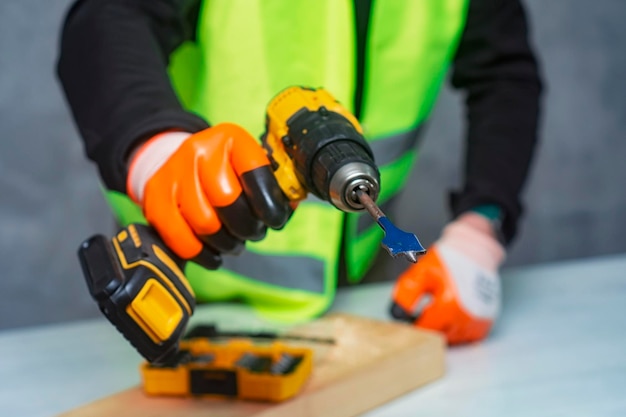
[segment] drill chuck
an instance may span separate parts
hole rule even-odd
[[[359,162],[351,162],[338,169],[330,181],[329,188],[330,199],[333,205],[345,212],[354,212],[363,210],[364,207],[360,200],[357,192],[360,191],[367,193],[375,202],[377,200],[380,188],[378,171],[370,164]]]
[[[316,111],[305,109],[296,113],[288,122],[289,134],[283,141],[287,152],[294,162],[299,180],[315,195],[325,201],[329,201],[342,211],[351,212],[364,210],[356,195],[357,188],[365,191],[375,200],[378,196],[380,180],[380,174],[374,161],[371,149],[361,134],[350,121],[340,114],[321,107]]]

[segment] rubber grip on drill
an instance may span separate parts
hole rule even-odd
[[[305,109],[300,110],[287,121],[289,132],[285,145],[285,150],[293,161],[297,177],[302,184],[310,191],[323,200],[329,200],[329,188],[331,180],[337,171],[350,162],[361,162],[371,166],[378,173],[371,149],[363,137],[351,122],[339,113],[333,112],[322,107],[316,111]]]
[[[371,166],[376,173],[377,168],[372,159],[365,150],[365,149],[351,141],[345,140],[340,140],[329,144],[322,148],[313,162],[310,176],[314,188],[317,192],[318,196],[327,201],[330,199],[330,184],[332,179],[337,171],[348,164],[354,162],[362,163]]]

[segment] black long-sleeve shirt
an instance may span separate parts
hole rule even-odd
[[[58,73],[90,159],[96,162],[103,180],[108,188],[124,192],[127,170],[126,159],[135,145],[157,133],[174,128],[195,132],[208,127],[207,121],[183,109],[170,83],[166,70],[169,54],[185,41],[194,39],[200,0],[78,0],[68,13],[62,34]],[[526,17],[519,0],[471,0],[465,28],[455,57],[452,85],[466,91],[468,125],[464,188],[452,194],[451,208],[455,216],[478,205],[495,204],[503,209],[503,233],[508,242],[514,235],[521,212],[520,193],[528,171],[536,141],[541,83],[535,58],[528,42]],[[362,80],[363,53],[371,0],[355,0],[357,21],[355,25],[359,52],[357,80]],[[356,104],[360,103],[361,89],[357,85]]]

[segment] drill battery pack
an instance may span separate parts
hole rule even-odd
[[[177,353],[178,344],[184,333],[187,323],[195,308],[195,296],[175,259],[177,259],[160,241],[155,231],[146,226],[135,224],[122,229],[112,240],[98,234],[83,242],[78,251],[80,261],[90,294],[106,317],[141,354],[150,362],[164,362]]]
[[[247,400],[271,402],[281,402],[294,396],[301,390],[311,373],[313,352],[310,348],[292,347],[276,341],[264,344],[253,343],[250,339],[211,340],[207,337],[193,337],[181,341],[179,351],[170,362],[157,364],[147,362],[141,365],[144,393],[154,396],[203,397],[226,397]]]

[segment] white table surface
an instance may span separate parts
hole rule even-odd
[[[488,416],[626,416],[626,255],[506,270],[503,274],[504,306],[502,317],[490,338],[485,343],[450,349],[447,356],[448,369],[444,378],[368,413],[366,417],[401,416]],[[132,386],[140,382],[137,367],[142,360],[111,325],[104,318],[73,323],[0,332],[0,417],[51,416]],[[339,291],[333,310],[386,319],[391,284],[371,284]],[[267,328],[242,305],[200,307],[194,317],[195,321],[217,321],[227,327]]]

